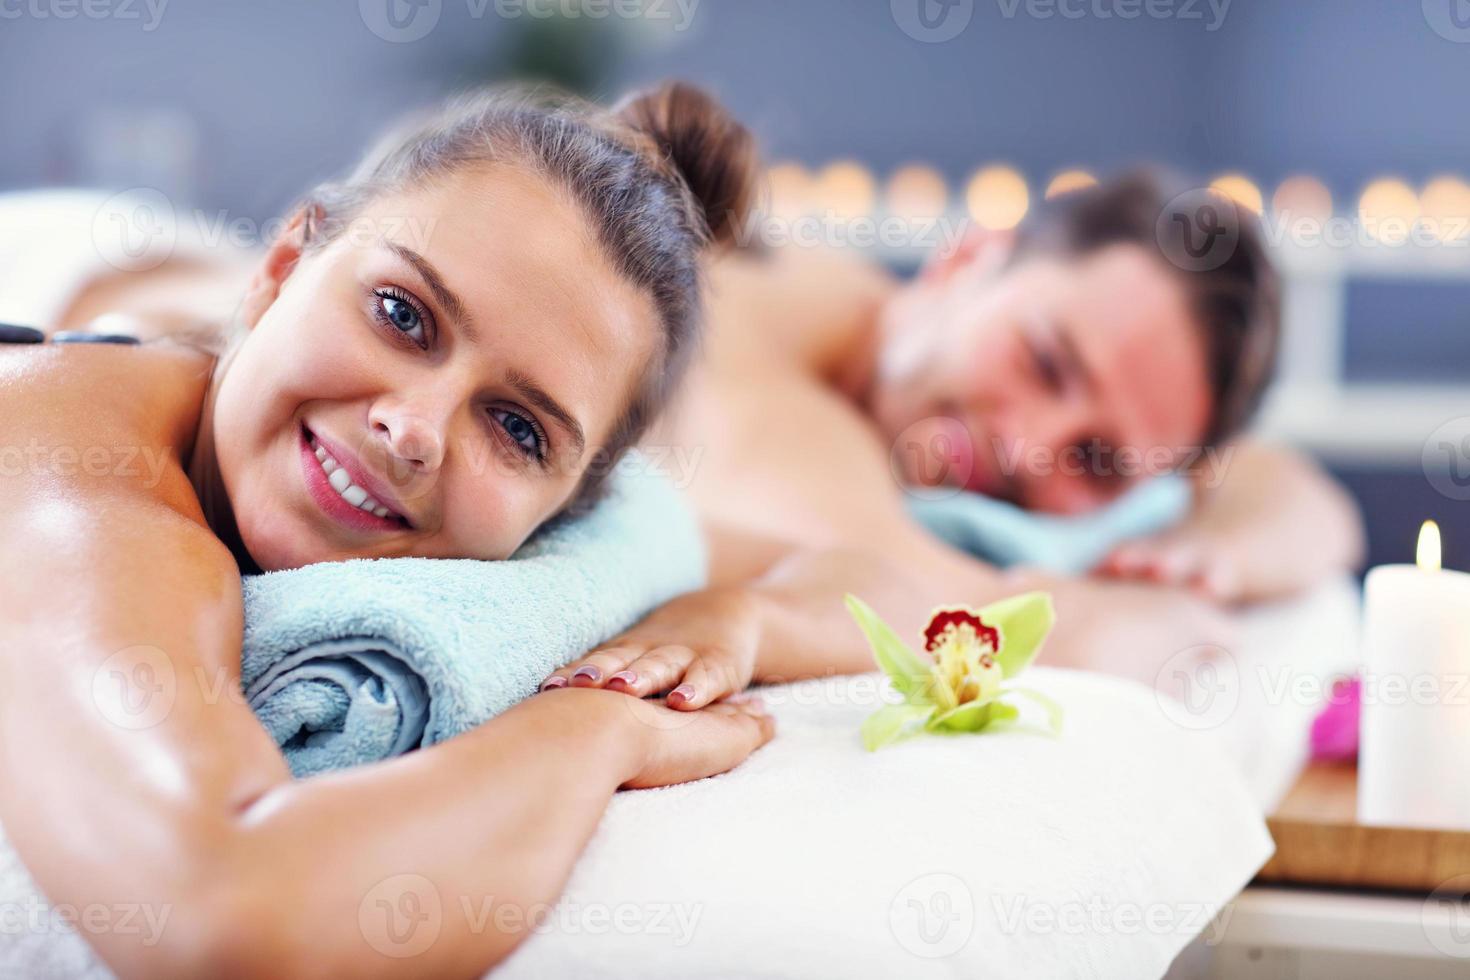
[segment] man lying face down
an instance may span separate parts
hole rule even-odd
[[[715,590],[680,600],[551,683],[602,684],[646,695],[691,677],[676,702],[696,706],[748,681],[869,667],[871,661],[842,613],[841,594],[857,592],[893,621],[912,626],[939,603],[978,603],[1028,587],[1046,587],[1058,598],[1059,628],[1045,655],[1049,660],[1141,674],[1179,649],[1229,639],[1220,607],[1291,594],[1352,566],[1362,546],[1358,517],[1344,494],[1307,459],[1241,436],[1272,374],[1279,332],[1279,286],[1252,216],[1227,200],[1137,172],[1046,202],[1014,233],[972,231],[950,253],[933,255],[909,282],[854,252],[796,247],[731,254],[710,271],[708,344],[676,411],[648,448],[677,463],[709,529]],[[1090,578],[1070,579],[995,568],[950,549],[909,517],[907,486],[945,484],[1012,501],[1033,511],[1077,515],[1101,509],[1130,486],[1172,470],[1186,473],[1194,490],[1190,515],[1167,532],[1119,544]],[[638,653],[663,646],[658,658],[642,663]]]

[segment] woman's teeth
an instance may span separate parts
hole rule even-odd
[[[388,518],[390,511],[373,498],[361,487],[352,483],[349,474],[319,445],[314,448],[315,455],[328,479],[329,484],[343,499],[353,506],[372,513],[379,518]]]

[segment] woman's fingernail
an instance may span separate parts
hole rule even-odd
[[[582,678],[594,682],[598,681],[601,677],[601,673],[600,669],[592,665],[586,665],[574,671],[573,678]]]
[[[678,697],[686,701],[692,700],[695,695],[695,689],[690,684],[681,684],[670,693],[670,697]]]
[[[548,679],[541,685],[540,690],[545,691],[567,686],[567,679],[560,676],[555,676]]]
[[[627,686],[632,686],[637,680],[637,676],[634,672],[628,671],[621,671],[611,676],[608,680],[608,684],[621,683]]]

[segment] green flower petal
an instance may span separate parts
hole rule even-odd
[[[986,624],[998,628],[1002,639],[1001,648],[996,657],[1005,678],[1014,677],[1031,664],[1038,654],[1055,621],[1055,613],[1050,594],[1043,592],[1031,592],[992,603],[977,611]]]
[[[876,663],[892,680],[896,688],[912,704],[932,705],[933,697],[930,667],[909,649],[869,606],[850,593],[846,598],[846,607],[865,635],[873,652]]]
[[[931,731],[974,732],[983,729],[990,721],[992,716],[990,710],[1000,692],[990,697],[971,701],[944,712],[936,713],[927,726]]]
[[[871,751],[918,733],[923,730],[923,720],[933,711],[929,705],[900,704],[884,706],[864,720],[860,731],[865,748]]]
[[[1009,695],[1013,694],[1027,698],[1038,704],[1045,709],[1051,734],[1060,735],[1062,730],[1064,713],[1062,706],[1053,699],[1033,689],[1021,687],[1007,687],[1003,693]]]

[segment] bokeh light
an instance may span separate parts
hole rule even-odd
[[[1359,197],[1359,217],[1366,234],[1386,244],[1401,244],[1407,239],[1421,213],[1421,205],[1418,196],[1408,184],[1396,178],[1381,178],[1368,183]]]
[[[925,220],[939,217],[947,211],[949,191],[944,177],[934,168],[921,164],[910,164],[900,168],[891,175],[886,187],[886,209],[890,214],[910,220]]]
[[[877,183],[871,171],[864,165],[853,160],[836,161],[823,169],[817,178],[817,202],[819,210],[833,212],[838,218],[851,219],[869,216],[873,212],[877,195]]]
[[[1288,178],[1279,185],[1272,198],[1272,209],[1278,214],[1292,218],[1309,218],[1324,222],[1333,215],[1333,202],[1330,190],[1317,178],[1306,175],[1296,175]]]
[[[785,162],[770,167],[766,173],[769,191],[769,212],[772,217],[784,220],[792,220],[810,212],[815,204],[816,189],[814,178],[806,168],[799,163]]]
[[[1444,175],[1432,179],[1425,187],[1420,198],[1422,217],[1426,230],[1441,242],[1451,242],[1470,237],[1470,185],[1460,178],[1452,175]]]
[[[1242,174],[1231,173],[1220,176],[1210,183],[1210,188],[1230,199],[1240,206],[1260,215],[1264,209],[1262,193],[1256,184]]]
[[[1002,165],[995,165],[978,170],[968,184],[966,196],[968,209],[971,216],[981,227],[992,230],[1008,230],[1019,224],[1029,209],[1029,192],[1024,178],[1012,168]]]
[[[1067,193],[1096,186],[1098,181],[1092,174],[1084,170],[1074,169],[1060,172],[1053,177],[1045,190],[1044,199],[1049,200]]]

